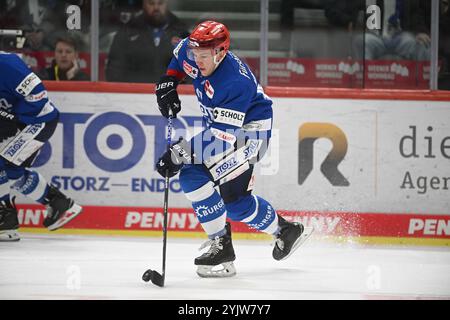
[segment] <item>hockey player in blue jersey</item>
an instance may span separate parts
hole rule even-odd
[[[229,32],[223,24],[213,21],[205,21],[197,26],[188,38],[181,41],[174,51],[174,56],[168,68],[166,75],[162,76],[156,88],[157,101],[161,114],[166,117],[175,116],[181,109],[181,103],[176,90],[178,82],[187,75],[192,79],[194,87],[203,116],[205,129],[189,141],[182,138],[161,156],[157,164],[157,171],[164,177],[167,171],[170,177],[178,173],[182,190],[190,201],[199,220],[209,239],[201,248],[210,246],[208,251],[194,260],[198,275],[202,277],[223,277],[235,275],[236,271],[233,263],[235,256],[231,236],[231,227],[226,218],[243,222],[252,228],[274,236],[275,243],[272,255],[275,260],[282,260],[290,256],[296,248],[306,240],[313,230],[298,223],[291,223],[282,218],[266,200],[258,196],[252,195],[252,180],[254,165],[264,154],[271,136],[272,124],[272,101],[265,94],[247,65],[231,52],[228,51],[230,42]]]
[[[53,134],[58,123],[59,113],[53,103],[49,100],[47,92],[41,81],[16,54],[0,52],[0,208],[0,241],[16,241],[20,239],[17,229],[19,228],[18,213],[10,194],[13,189],[18,192],[38,202],[47,206],[47,214],[43,223],[50,231],[58,229],[67,223],[79,214],[82,208],[52,185],[48,184],[42,175],[30,168],[39,151],[44,144]]]

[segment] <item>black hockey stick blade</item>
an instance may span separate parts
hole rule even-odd
[[[147,282],[151,281],[154,284],[160,287],[163,287],[164,285],[164,277],[156,271],[154,270],[149,269],[143,274],[142,279],[143,281]]]

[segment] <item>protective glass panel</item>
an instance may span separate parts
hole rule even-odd
[[[0,41],[0,50],[20,53],[28,65],[44,80],[89,80],[90,66],[90,42],[89,37],[90,15],[90,2],[81,0],[75,1],[3,0],[0,4]]]
[[[206,20],[213,20],[226,24],[231,34],[231,50],[244,59],[248,57],[257,58],[259,54],[260,5],[258,0],[254,1],[246,1],[230,0],[219,1],[194,0],[190,1],[174,0],[115,1],[111,0],[102,0],[100,8],[100,77],[104,76],[107,81],[134,82],[150,83],[157,82],[166,69],[172,58],[172,52],[181,39],[188,36],[195,26]]]
[[[430,67],[431,19],[431,1],[405,0],[273,0],[270,7],[271,21],[270,29],[273,37],[283,37],[279,42],[269,37],[269,84],[283,86],[400,89],[429,89]],[[443,39],[448,38],[448,0],[441,0],[440,22],[440,73],[445,73],[445,66],[448,56],[444,48]],[[281,34],[276,33],[281,29]]]

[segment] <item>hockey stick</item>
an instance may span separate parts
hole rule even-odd
[[[163,245],[162,268],[162,274],[158,273],[156,270],[149,269],[143,274],[142,279],[143,281],[148,282],[150,281],[154,284],[160,287],[164,287],[165,278],[166,256],[167,235],[168,213],[168,206],[169,184],[169,173],[166,169],[165,179],[164,200],[164,205],[163,212],[164,216],[163,231]],[[167,151],[169,151],[171,143],[172,123],[172,115],[170,115],[168,119],[167,145]]]

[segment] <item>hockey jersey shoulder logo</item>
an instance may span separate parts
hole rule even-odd
[[[17,86],[16,91],[20,94],[24,96],[28,96],[32,91],[35,87],[41,83],[41,81],[37,75],[32,72],[24,78],[22,82]]]
[[[204,85],[204,89],[206,94],[208,97],[208,98],[212,99],[214,95],[214,89],[209,81],[210,80],[206,80]]]
[[[192,78],[195,79],[198,77],[198,69],[189,64],[186,60],[183,60],[183,69],[186,74]]]

